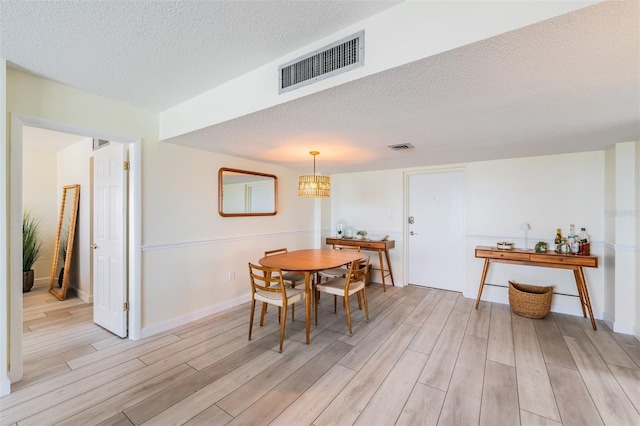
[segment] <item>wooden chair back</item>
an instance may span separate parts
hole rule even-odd
[[[284,254],[288,252],[287,248],[279,248],[277,249],[269,250],[264,252],[264,257],[270,256],[271,255]]]
[[[253,292],[262,291],[269,293],[279,293],[283,294],[283,297],[286,301],[286,292],[283,291],[284,287],[281,270],[277,268],[273,268],[265,267],[249,263],[250,280]]]

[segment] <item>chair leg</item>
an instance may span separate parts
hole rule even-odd
[[[254,317],[255,305],[255,299],[252,299],[251,303],[250,312],[250,318],[249,331],[248,340],[251,340],[252,333],[252,329]]]
[[[284,309],[281,309],[281,326],[280,343],[280,347],[279,352],[281,353],[283,349],[283,344],[285,332],[286,324],[287,308],[285,305]]]
[[[264,319],[267,308],[267,304],[266,302],[262,302],[262,307],[260,321],[259,325],[262,327],[264,323]]]
[[[316,290],[314,291],[315,295],[314,299],[315,313],[315,323],[317,326],[318,322],[318,316],[319,298],[319,291]]]
[[[352,335],[352,326],[350,314],[350,309],[348,295],[345,295],[344,297],[344,301],[347,319],[348,322],[349,334]]]
[[[366,318],[367,321],[369,321],[369,317],[368,304],[366,292],[366,285],[362,290],[364,302]]]
[[[291,305],[292,311],[292,322],[294,322],[295,318],[294,320],[295,312],[295,304],[293,304]]]
[[[281,318],[281,314],[282,308],[280,307],[278,307],[278,319],[280,323]]]
[[[359,310],[362,310],[362,304],[360,292],[358,292],[356,293],[358,304]]]
[[[337,313],[337,297],[338,296],[334,295],[334,313]]]

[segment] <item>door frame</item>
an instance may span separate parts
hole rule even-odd
[[[414,170],[404,172],[403,181],[403,197],[404,199],[403,212],[403,281],[407,286],[409,283],[409,229],[408,223],[409,209],[409,190],[410,178],[413,176],[427,174],[437,174],[457,172],[462,173],[463,181],[463,204],[464,202],[464,195],[465,167],[444,167],[442,168],[434,168]],[[463,227],[465,227],[464,208],[464,204],[463,207]],[[463,270],[463,284],[465,281],[466,270]],[[465,229],[463,228],[463,244],[464,244]]]
[[[22,213],[22,175],[23,127],[28,126],[119,142],[128,146],[130,163],[127,219],[129,228],[127,237],[128,287],[128,306],[129,340],[139,340],[141,336],[141,175],[141,139],[109,132],[17,113],[11,113],[10,155],[9,210],[9,229],[10,265],[21,265],[22,241],[21,227]],[[9,378],[12,384],[21,379],[23,374],[22,331],[23,306],[22,302],[21,267],[13,267],[10,271],[10,304],[12,308],[9,314],[9,341],[10,345],[9,358]]]

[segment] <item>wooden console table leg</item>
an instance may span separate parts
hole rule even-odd
[[[580,279],[578,271],[578,268],[577,268],[573,270],[577,288],[579,295],[580,302],[583,314],[583,318],[584,316],[586,319],[585,303],[583,291],[582,286],[578,283],[580,283]]]
[[[378,249],[379,258],[381,275],[382,276],[383,292],[387,292],[386,291],[385,275],[384,262],[383,264],[382,250]]]
[[[490,262],[488,257],[485,260],[479,288],[475,306],[475,309],[478,309],[479,304],[481,297],[481,296],[485,282],[486,277],[488,272]]]
[[[387,249],[384,250],[390,277],[392,284],[392,286],[395,286],[394,278],[393,277],[392,268],[389,256],[389,253]]]
[[[578,267],[577,275],[579,279],[578,285],[582,285],[582,290],[585,301],[591,321],[593,330],[597,330],[595,319],[594,320],[591,304],[587,286],[582,267]]]

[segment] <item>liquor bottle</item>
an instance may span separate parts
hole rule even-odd
[[[559,228],[557,228],[557,234],[554,241],[555,246],[554,248],[556,252],[560,252],[560,246],[563,240],[561,233],[561,229]]]
[[[578,239],[580,243],[580,254],[588,256],[590,255],[590,237],[588,233],[586,232],[586,228],[582,227]]]
[[[575,226],[574,224],[570,224],[569,232],[567,236],[567,242],[571,253],[577,254],[579,250],[579,244],[577,240],[577,236],[575,232]]]

